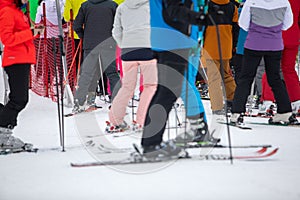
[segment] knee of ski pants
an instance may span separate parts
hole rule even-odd
[[[157,89],[157,84],[145,84],[143,85],[144,89],[145,90],[149,90],[147,91],[155,92]]]

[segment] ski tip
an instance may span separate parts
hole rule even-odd
[[[73,113],[68,113],[70,114],[65,114],[64,117],[70,117],[76,115]]]
[[[272,155],[278,152],[279,148],[280,147],[275,148],[271,153],[271,155]]]
[[[259,150],[255,152],[258,154],[262,154],[266,152],[268,148],[267,147],[263,147]]]

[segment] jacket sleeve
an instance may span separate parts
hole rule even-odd
[[[74,25],[73,26],[74,30],[77,34],[80,37],[78,38],[83,38],[84,33],[84,29],[83,29],[85,18],[83,6],[85,4],[82,4],[76,17],[74,21]]]
[[[232,26],[232,31],[233,43],[233,47],[234,49],[237,45],[238,37],[239,33],[238,18],[238,10],[236,6],[235,5],[235,9],[233,18],[232,23],[233,21]]]
[[[38,6],[36,14],[35,23],[39,23],[42,21],[43,11],[43,7],[42,9],[43,3],[42,3]]]
[[[0,25],[1,23],[0,29],[0,33],[1,33],[0,37],[2,42],[4,46],[12,47],[33,39],[32,31],[31,31],[29,25],[27,29],[15,32],[14,31],[15,21],[14,16],[15,18],[14,14],[9,11],[5,12],[5,11],[0,14]]]
[[[287,7],[284,19],[283,24],[282,30],[286,30],[290,28],[292,26],[293,22],[293,13],[291,8],[289,2],[287,2]]]
[[[241,12],[238,23],[239,23],[239,25],[243,30],[248,31],[250,23],[250,8],[249,1],[246,1]]]
[[[204,19],[200,19],[201,16],[203,16],[199,13],[191,10],[184,5],[181,0],[163,0],[163,5],[165,6],[165,10],[167,14],[170,19],[173,19],[182,23],[186,23],[196,25],[201,25],[205,22]]]
[[[112,31],[112,35],[116,42],[117,42],[118,46],[122,47],[121,46],[123,33],[123,30],[121,22],[121,7],[122,6],[118,7],[115,15],[113,27]]]

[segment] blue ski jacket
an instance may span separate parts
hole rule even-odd
[[[201,14],[192,10],[191,11],[192,0],[150,0],[150,9],[151,39],[151,45],[153,50],[158,51],[165,51],[178,49],[182,49],[194,47],[197,45],[197,40],[190,38],[191,30],[190,25],[200,25],[205,24],[205,20],[201,19]]]

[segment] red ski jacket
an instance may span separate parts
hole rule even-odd
[[[4,47],[2,58],[2,66],[5,67],[15,64],[24,64],[22,63],[35,64],[36,62],[36,58],[35,47],[33,41],[33,36],[30,27],[28,18],[26,17],[20,9],[16,7],[13,0],[0,0],[0,39]]]

